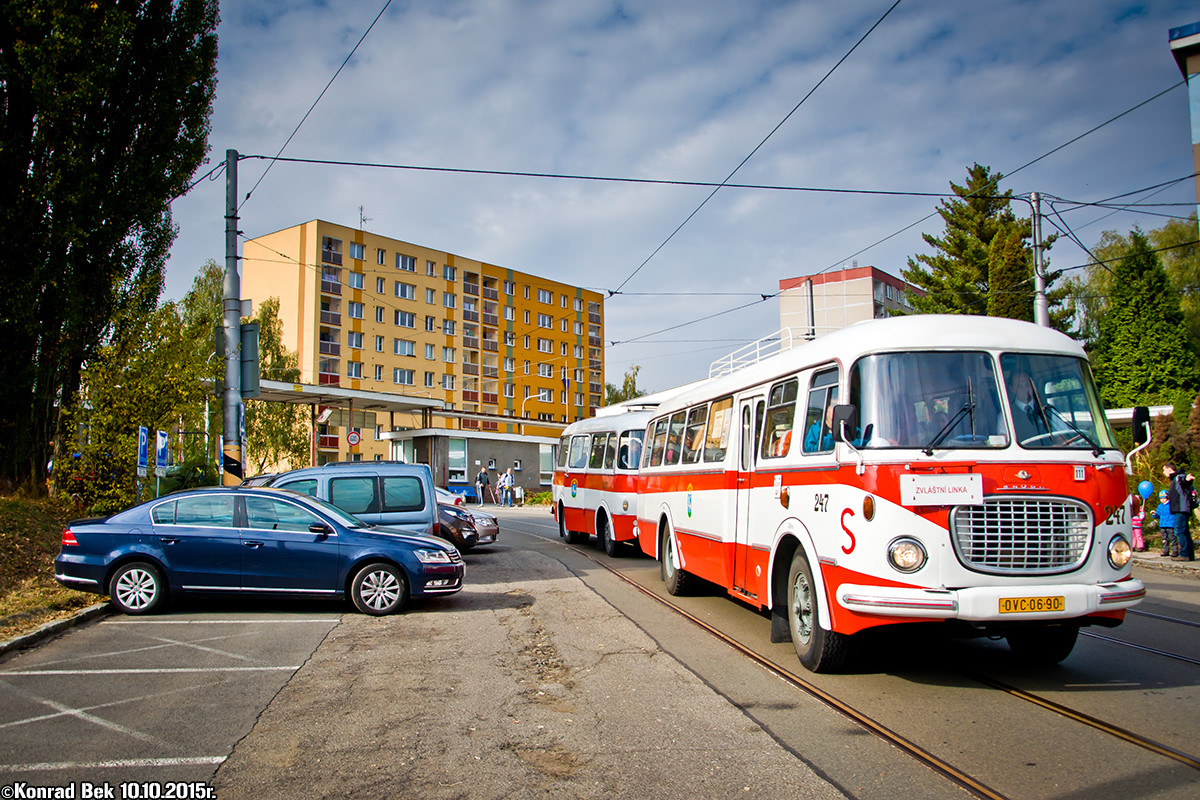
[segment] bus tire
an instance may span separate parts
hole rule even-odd
[[[687,593],[691,583],[692,576],[679,566],[673,538],[668,527],[664,526],[661,536],[660,547],[660,573],[665,585],[666,591],[673,596],[679,596]]]
[[[565,507],[560,503],[558,507],[559,536],[565,540],[567,544],[579,544],[586,540],[587,534],[570,530],[566,528],[565,513]]]
[[[1069,656],[1073,649],[1077,640],[1079,629],[1076,625],[1046,625],[1048,626],[1020,628],[1009,631],[1005,637],[1011,651],[1022,662],[1029,665],[1047,666],[1059,663]]]
[[[614,539],[612,529],[611,523],[607,516],[601,515],[597,525],[597,536],[598,542],[603,548],[606,554],[611,557],[617,557],[621,555],[622,545]]]
[[[820,615],[817,593],[820,589],[815,582],[807,559],[801,550],[797,550],[793,557],[788,578],[788,622],[794,648],[800,661],[805,668],[815,673],[836,671],[844,664],[848,649],[847,636],[824,628],[820,625]]]

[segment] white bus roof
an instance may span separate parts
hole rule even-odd
[[[911,315],[864,321],[777,353],[727,375],[694,383],[660,405],[674,408],[683,407],[792,373],[807,366],[837,361],[848,366],[861,356],[874,353],[919,350],[991,350],[1059,354],[1087,358],[1080,343],[1057,331],[1027,322],[1004,318],[961,315]]]

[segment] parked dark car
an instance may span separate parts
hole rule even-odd
[[[318,467],[305,468],[282,473],[270,479],[269,485],[306,494],[333,504],[369,524],[376,524],[422,534],[437,534],[439,529],[436,497],[429,466],[421,464],[410,464],[399,462],[365,461],[361,462],[334,462]]]
[[[171,595],[187,593],[240,593],[346,597],[363,613],[379,616],[401,610],[409,598],[460,592],[465,570],[459,551],[439,538],[370,525],[326,502],[296,493],[266,488],[204,488],[165,496],[111,516],[73,521],[63,532],[61,551],[55,562],[55,579],[72,588],[109,595],[116,607],[128,614],[146,614],[161,608]]]

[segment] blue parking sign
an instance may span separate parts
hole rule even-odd
[[[138,451],[137,476],[143,478],[148,476],[148,429],[144,426],[139,426],[138,431]]]
[[[161,476],[165,476],[169,460],[168,433],[160,430],[156,432],[156,475]]]

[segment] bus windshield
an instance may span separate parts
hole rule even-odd
[[[855,363],[850,375],[850,402],[858,407],[860,429],[855,435],[854,446],[864,449],[917,448],[931,452],[936,448],[1003,448],[1010,442],[1001,408],[999,388],[992,358],[984,352],[904,352],[867,356]]]
[[[1021,447],[1032,449],[1056,448],[1113,449],[1116,444],[1086,363],[1077,357],[1007,353],[1001,356],[1000,362],[1017,442]]]

